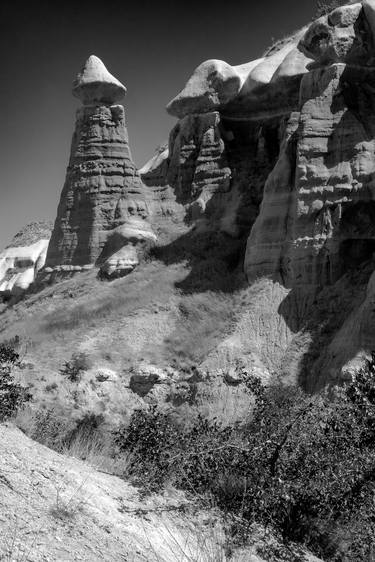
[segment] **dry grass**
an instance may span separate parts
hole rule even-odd
[[[17,427],[34,440],[66,456],[82,460],[99,471],[123,477],[128,476],[128,469],[131,463],[131,452],[118,453],[114,447],[111,433],[106,429],[97,428],[94,422],[90,427],[90,419],[85,424],[85,419],[77,422],[70,418],[56,413],[51,410],[36,411],[27,406],[18,412],[14,422]]]
[[[198,413],[210,421],[217,420],[225,426],[233,426],[239,423],[245,423],[254,403],[253,397],[249,394],[245,393],[242,387],[231,387],[221,383],[214,395],[209,397],[205,400],[200,399],[200,404],[197,408]]]
[[[21,528],[18,517],[16,517],[13,527],[8,533],[3,534],[0,538],[1,551],[0,552],[0,560],[3,562],[27,562],[30,558],[31,554],[35,555],[38,550],[36,543],[40,530],[36,530],[32,533],[25,534],[24,530]]]
[[[165,353],[170,362],[174,360],[185,362],[199,364],[208,354],[221,337],[229,332],[235,317],[235,308],[232,294],[208,292],[189,295],[181,295],[179,303],[179,318],[174,331],[167,339],[165,343]]]
[[[30,342],[25,360],[30,365],[20,373],[22,382],[32,386],[31,392],[38,408],[61,410],[66,418],[77,416],[79,411],[98,413],[105,412],[108,421],[129,415],[134,407],[140,407],[141,399],[128,389],[133,367],[141,363],[155,365],[162,368],[173,367],[177,372],[186,367],[202,364],[208,356],[214,356],[216,348],[234,331],[241,304],[240,295],[243,291],[233,279],[228,263],[224,263],[219,254],[213,259],[204,259],[211,250],[198,240],[196,246],[198,264],[192,265],[187,256],[191,240],[186,240],[186,251],[174,255],[175,248],[170,249],[171,256],[142,263],[130,276],[110,282],[99,281],[94,271],[80,274],[45,288],[38,293],[31,295],[0,314],[0,338],[9,340],[16,335]],[[65,364],[83,353],[91,367],[79,373],[75,382],[62,375]],[[223,417],[233,418],[236,407],[242,411],[242,404],[228,393],[226,397],[218,397]],[[107,370],[113,373],[113,383],[98,381],[98,372]],[[222,277],[231,281],[233,288],[212,289]],[[224,251],[230,256],[233,248],[229,245]],[[200,285],[211,288],[199,289]]]
[[[165,268],[158,261],[152,264],[146,264],[127,278],[118,280],[109,284],[98,281],[94,283],[91,291],[70,303],[66,303],[43,316],[41,320],[39,329],[45,333],[57,333],[101,325],[108,318],[114,319],[125,314],[132,315],[143,309],[165,305],[169,297],[174,291],[174,284],[181,278],[181,268]]]
[[[236,293],[209,290],[187,294],[179,287],[191,270],[184,262],[166,265],[159,261],[142,264],[131,276],[108,283],[98,281],[92,272],[80,275],[45,289],[10,308],[0,315],[0,338],[8,340],[16,335],[30,341],[27,358],[30,367],[22,373],[27,384],[31,379],[39,402],[44,394],[49,405],[56,395],[62,396],[60,371],[74,353],[85,353],[93,365],[99,368],[110,368],[119,373],[129,369],[133,364],[143,360],[160,365],[199,363],[232,329],[236,312]],[[58,384],[58,393],[46,392],[46,387],[51,391]]]
[[[55,502],[50,509],[50,514],[57,519],[65,520],[69,519],[73,519],[83,510],[84,506],[87,502],[87,498],[85,495],[85,481],[82,481],[77,487],[72,490],[68,491],[67,490],[64,482],[59,483],[56,487],[56,493]]]
[[[145,524],[143,527],[146,540],[149,546],[149,550],[150,562],[163,562],[166,560],[175,560],[181,562],[227,562],[229,559],[226,553],[227,540],[223,524],[217,513],[207,517],[203,522],[187,516],[182,517],[177,527],[175,520],[168,516],[161,516],[160,521],[162,525],[161,532],[163,539],[163,557],[159,555],[153,545],[153,539],[149,535]]]

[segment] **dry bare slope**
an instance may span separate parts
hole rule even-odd
[[[191,267],[185,260],[167,264],[154,259],[144,263],[129,276],[110,282],[99,281],[94,271],[80,274],[25,296],[21,301],[0,310],[0,341],[8,341],[19,335],[26,352],[24,358],[25,365],[18,375],[31,390],[37,405],[58,408],[77,417],[87,414],[103,415],[111,425],[120,423],[134,408],[151,401],[157,402],[169,399],[172,386],[178,393],[187,382],[180,377],[193,365],[197,365],[201,374],[209,373],[206,383],[193,380],[198,386],[196,398],[219,406],[223,389],[233,397],[234,390],[226,385],[238,363],[265,380],[276,373],[311,390],[340,379],[342,367],[372,349],[366,338],[372,323],[372,297],[368,296],[367,284],[373,267],[371,262],[346,275],[334,285],[315,294],[286,289],[278,283],[263,279],[249,286],[239,284],[231,290],[198,289],[186,291],[183,285],[191,274]],[[65,363],[76,353],[84,355],[84,367],[78,381],[73,383],[60,373]],[[148,374],[156,383],[140,393],[133,383]]]

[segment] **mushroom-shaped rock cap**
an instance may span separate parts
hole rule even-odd
[[[204,113],[213,111],[232,100],[238,93],[242,84],[241,79],[233,67],[228,64],[224,61],[213,59],[204,62],[196,68],[193,74],[183,89],[167,106],[168,113],[179,118],[182,118],[187,115],[193,113]]]
[[[79,74],[73,83],[73,95],[80,99],[86,105],[98,103],[112,104],[117,103],[122,100],[126,93],[126,87],[117,80],[114,76],[110,74],[101,60],[97,57],[93,55],[88,58]]]

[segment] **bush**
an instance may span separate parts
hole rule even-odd
[[[12,347],[4,345],[0,345],[0,422],[3,422],[13,416],[26,402],[30,400],[31,396],[22,386],[16,383],[12,373],[15,367],[20,366],[19,355]]]
[[[178,439],[178,432],[169,415],[158,410],[156,406],[152,406],[147,410],[136,410],[132,415],[128,427],[122,427],[117,430],[114,435],[114,439],[115,443],[121,452],[126,451],[133,453],[132,458],[132,465],[130,468],[130,472],[133,476],[147,479],[148,486],[152,489],[157,489],[161,487],[167,478],[170,466],[170,461],[172,450],[176,447]]]
[[[131,472],[150,488],[161,487],[166,481],[200,496],[207,495],[214,498],[221,509],[240,515],[250,523],[260,523],[281,535],[286,543],[296,542],[307,547],[326,560],[337,561],[345,558],[354,562],[368,560],[375,545],[375,510],[373,500],[375,484],[375,354],[356,375],[351,383],[340,389],[314,396],[307,395],[299,389],[276,384],[267,389],[249,376],[248,389],[255,395],[255,407],[251,419],[243,426],[224,427],[215,420],[210,422],[199,416],[185,426],[178,425],[170,413],[161,412],[155,407],[134,412],[128,427],[120,429],[115,436],[120,449],[134,452]]]
[[[69,381],[74,382],[79,382],[81,377],[81,373],[91,367],[91,364],[88,357],[85,353],[81,352],[73,354],[71,359],[69,361],[65,362],[63,368],[59,371],[63,376],[67,377]]]

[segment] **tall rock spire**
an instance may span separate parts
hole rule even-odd
[[[73,83],[73,94],[83,102],[83,107],[78,108],[69,164],[46,260],[46,271],[88,269],[94,265],[103,266],[108,258],[120,251],[120,255],[112,258],[110,270],[112,274],[120,274],[133,268],[137,261],[136,247],[148,240],[155,238],[147,221],[148,213],[145,188],[138,174],[131,155],[125,121],[124,106],[117,104],[125,96],[126,88],[116,78],[109,73],[100,59],[91,55]],[[131,239],[126,236],[129,231],[133,233]]]

